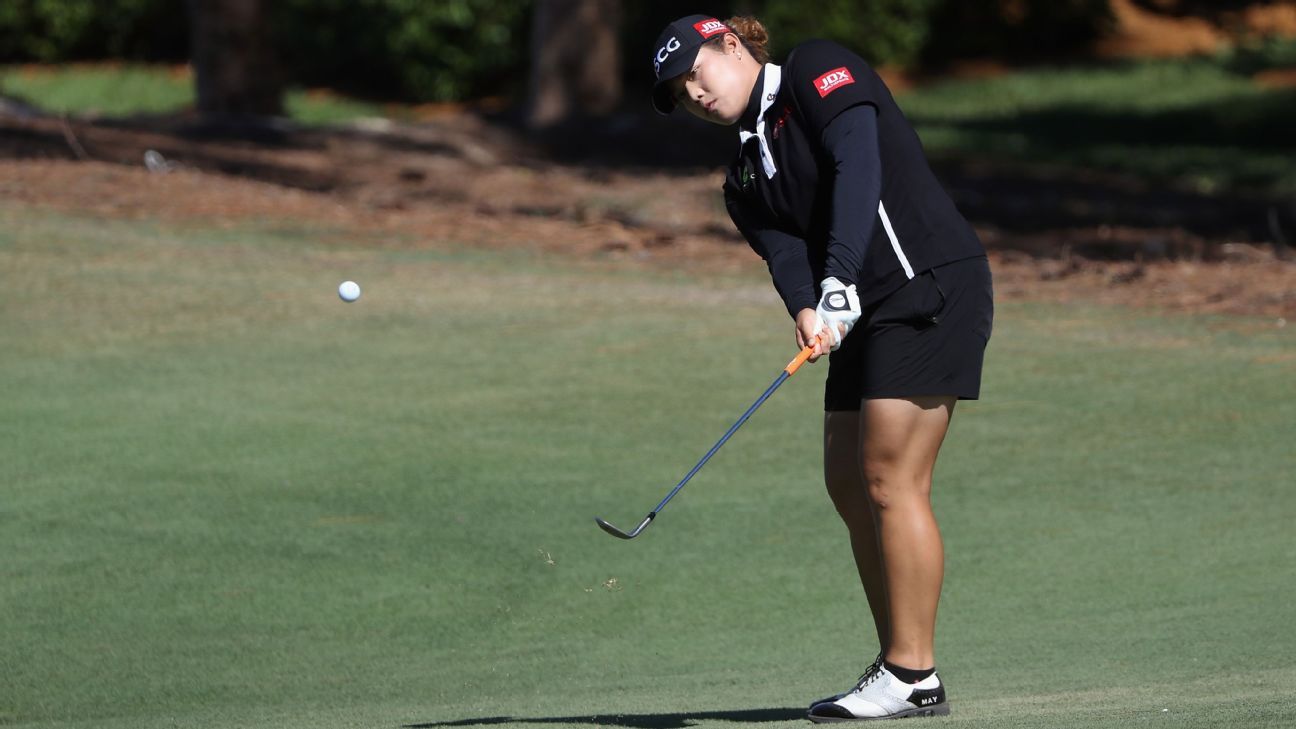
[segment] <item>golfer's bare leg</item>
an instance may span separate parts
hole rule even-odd
[[[860,465],[860,415],[855,412],[825,412],[824,449],[825,479],[828,491],[835,507],[848,529],[855,562],[873,617],[881,651],[887,651],[890,624],[875,520]]]
[[[894,664],[917,670],[935,666],[934,637],[937,610],[943,578],[943,545],[930,502],[932,476],[939,448],[945,436],[956,401],[953,396],[866,400],[861,410],[861,455],[868,493],[877,519],[890,622],[890,634],[885,657]]]

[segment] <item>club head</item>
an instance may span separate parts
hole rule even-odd
[[[657,514],[653,513],[648,516],[634,529],[628,533],[621,530],[601,518],[595,517],[596,524],[607,533],[618,538],[627,540],[635,538],[652,520]]]

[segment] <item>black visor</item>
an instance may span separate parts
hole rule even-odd
[[[667,82],[691,70],[692,65],[702,44],[713,37],[732,31],[721,21],[708,15],[692,15],[674,21],[663,30],[654,46],[652,62],[656,79],[652,94],[653,107],[661,114],[669,114],[674,110],[676,103]]]

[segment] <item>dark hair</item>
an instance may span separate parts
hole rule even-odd
[[[760,21],[751,16],[735,16],[728,19],[725,23],[757,62],[763,65],[769,61],[768,45],[769,41],[768,32]],[[712,50],[718,50],[723,42],[723,35],[704,42],[703,46],[710,46]]]

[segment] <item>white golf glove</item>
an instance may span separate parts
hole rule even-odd
[[[832,351],[836,351],[840,347],[842,339],[849,333],[861,316],[861,310],[855,285],[847,286],[834,277],[827,277],[821,283],[822,295],[816,309],[817,324],[819,329],[827,327],[833,336]],[[839,323],[844,331],[839,332],[838,327]]]

